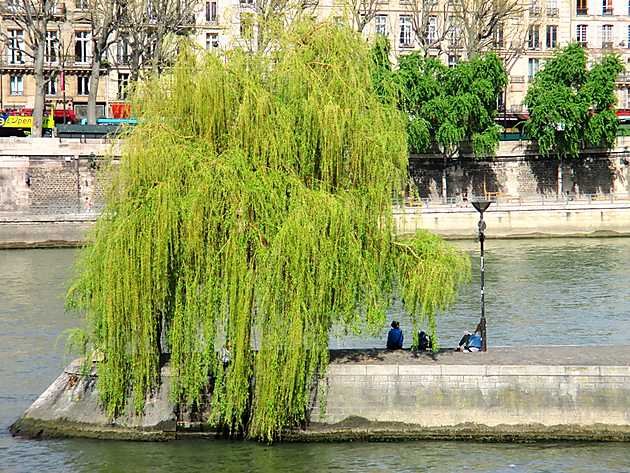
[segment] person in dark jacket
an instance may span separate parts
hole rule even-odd
[[[387,339],[387,349],[394,350],[398,349],[402,349],[403,343],[403,334],[401,330],[397,321],[392,321],[391,325],[391,329],[389,331]]]

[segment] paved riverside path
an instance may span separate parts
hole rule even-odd
[[[525,365],[580,366],[630,366],[630,345],[627,346],[538,346],[516,347],[490,347],[488,352],[457,352],[452,349],[443,349],[436,354],[424,352],[414,353],[409,350],[397,350],[393,351],[377,349],[371,350],[330,350],[330,364],[376,364],[399,365],[421,364],[426,365],[500,365],[504,366]]]

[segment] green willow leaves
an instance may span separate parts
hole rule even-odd
[[[589,69],[585,50],[577,44],[571,44],[554,55],[536,75],[528,90],[524,103],[527,105],[530,115],[525,125],[525,131],[537,144],[542,155],[554,154],[561,158],[565,157],[577,157],[582,149],[589,146],[601,146],[610,148],[615,141],[618,125],[618,121],[615,112],[616,97],[615,90],[615,79],[624,70],[618,55],[606,54]]]
[[[130,395],[137,410],[159,382],[161,352],[170,353],[174,400],[185,405],[199,405],[203,391],[212,386],[211,423],[231,434],[269,440],[278,438],[284,429],[305,423],[312,386],[327,368],[329,332],[334,323],[350,329],[384,327],[386,309],[398,290],[414,322],[434,324],[435,313],[453,301],[457,287],[470,276],[469,259],[436,237],[425,232],[403,241],[396,240],[392,214],[392,196],[399,195],[407,173],[407,147],[404,116],[393,106],[382,103],[372,85],[372,55],[362,39],[348,30],[325,24],[302,23],[279,40],[271,55],[252,55],[237,51],[224,58],[184,50],[173,72],[140,86],[135,107],[140,125],[127,137],[120,166],[115,172],[105,211],[97,224],[92,243],[85,251],[80,274],[69,295],[69,303],[87,314],[92,346],[103,355],[98,367],[101,401],[113,417],[123,411]],[[229,363],[221,362],[221,349],[229,350]]]
[[[441,153],[445,158],[455,156],[463,145],[471,145],[475,155],[493,154],[498,145],[500,128],[494,121],[497,111],[497,100],[507,82],[507,76],[501,61],[494,53],[487,53],[459,63],[450,69],[438,59],[424,57],[418,52],[401,56],[398,68],[392,71],[387,62],[377,61],[376,86],[378,90],[390,90],[397,99],[398,107],[408,115],[408,138],[410,151],[414,153]],[[378,42],[373,49],[374,57],[382,57],[383,46]]]

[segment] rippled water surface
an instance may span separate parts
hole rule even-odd
[[[208,442],[175,442],[166,444],[109,442],[79,440],[33,441],[11,438],[6,429],[52,381],[68,359],[64,359],[62,343],[56,341],[63,330],[79,323],[78,317],[63,312],[63,298],[76,252],[72,250],[0,250],[0,472],[128,472],[249,471],[277,472],[310,471],[553,472],[630,472],[630,444],[577,444],[571,443],[526,445],[437,442],[318,444],[277,445],[272,447],[250,443]],[[598,344],[625,344],[630,330],[630,239],[576,239],[487,241],[487,308],[491,345],[561,344],[585,345]],[[472,328],[478,318],[478,280],[475,276],[472,284],[465,288],[457,305],[440,319],[439,327],[442,345],[455,344],[463,329]],[[346,347],[381,346],[383,338],[333,337],[332,345]],[[457,243],[475,256],[478,246],[472,242]],[[404,330],[406,321],[395,310],[392,316],[401,318]],[[474,258],[475,271],[479,260]]]

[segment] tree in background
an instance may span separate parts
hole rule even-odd
[[[91,65],[88,92],[87,117],[89,124],[96,124],[96,103],[100,78],[107,68],[103,66],[109,49],[116,39],[114,33],[117,28],[121,25],[123,20],[120,0],[90,0],[89,7],[85,12],[88,18],[91,28],[90,34],[91,44]]]
[[[45,66],[47,51],[47,35],[49,31],[49,25],[56,19],[62,18],[65,12],[54,0],[16,0],[6,6],[5,12],[3,12],[3,27],[0,37],[5,43],[5,50],[13,63],[24,63],[24,58],[28,56],[33,62],[33,73],[35,80],[35,87],[31,134],[34,137],[41,137],[43,128],[43,118],[45,106],[46,86],[53,77],[53,73],[46,73]],[[58,37],[57,42],[52,45],[58,55]],[[49,55],[53,55],[53,51],[48,51]]]
[[[504,29],[502,34],[511,40],[515,39],[516,33],[515,28],[526,24],[522,17],[525,10],[524,3],[519,0],[453,0],[453,16],[457,18],[458,24],[461,31],[461,40],[467,58],[472,58],[476,55],[495,48],[496,38],[500,30]]]
[[[392,80],[386,73],[386,68],[380,67],[386,82],[391,80],[397,85],[394,89],[400,109],[408,115],[407,127],[409,148],[412,153],[440,153],[446,161],[460,153],[462,146],[471,146],[475,155],[493,154],[498,146],[500,129],[494,120],[497,113],[497,100],[508,80],[501,60],[493,53],[487,53],[449,68],[437,59],[423,57],[418,53],[401,57],[398,69],[392,73]],[[442,180],[443,199],[447,197],[445,165]],[[383,89],[392,90],[388,85],[376,86]]]
[[[348,10],[350,18],[351,28],[360,33],[362,33],[367,25],[375,18],[382,9],[383,5],[382,0],[345,0],[345,5]]]
[[[582,149],[589,146],[611,147],[614,143],[618,126],[618,122],[615,112],[616,97],[615,90],[615,80],[624,68],[618,56],[613,54],[606,54],[588,69],[585,49],[576,44],[571,44],[554,55],[536,75],[533,82],[529,87],[524,102],[529,111],[529,118],[525,124],[525,130],[528,136],[537,142],[541,154],[545,156],[555,154],[558,158],[577,157]]]
[[[188,35],[193,28],[195,15],[200,0],[129,0],[124,2],[120,2],[117,11],[118,32],[117,39],[127,50],[127,59],[130,72],[129,80],[134,82],[139,79],[143,71],[150,71],[155,74],[159,74],[166,66],[173,65],[176,59],[177,47],[175,37]]]

